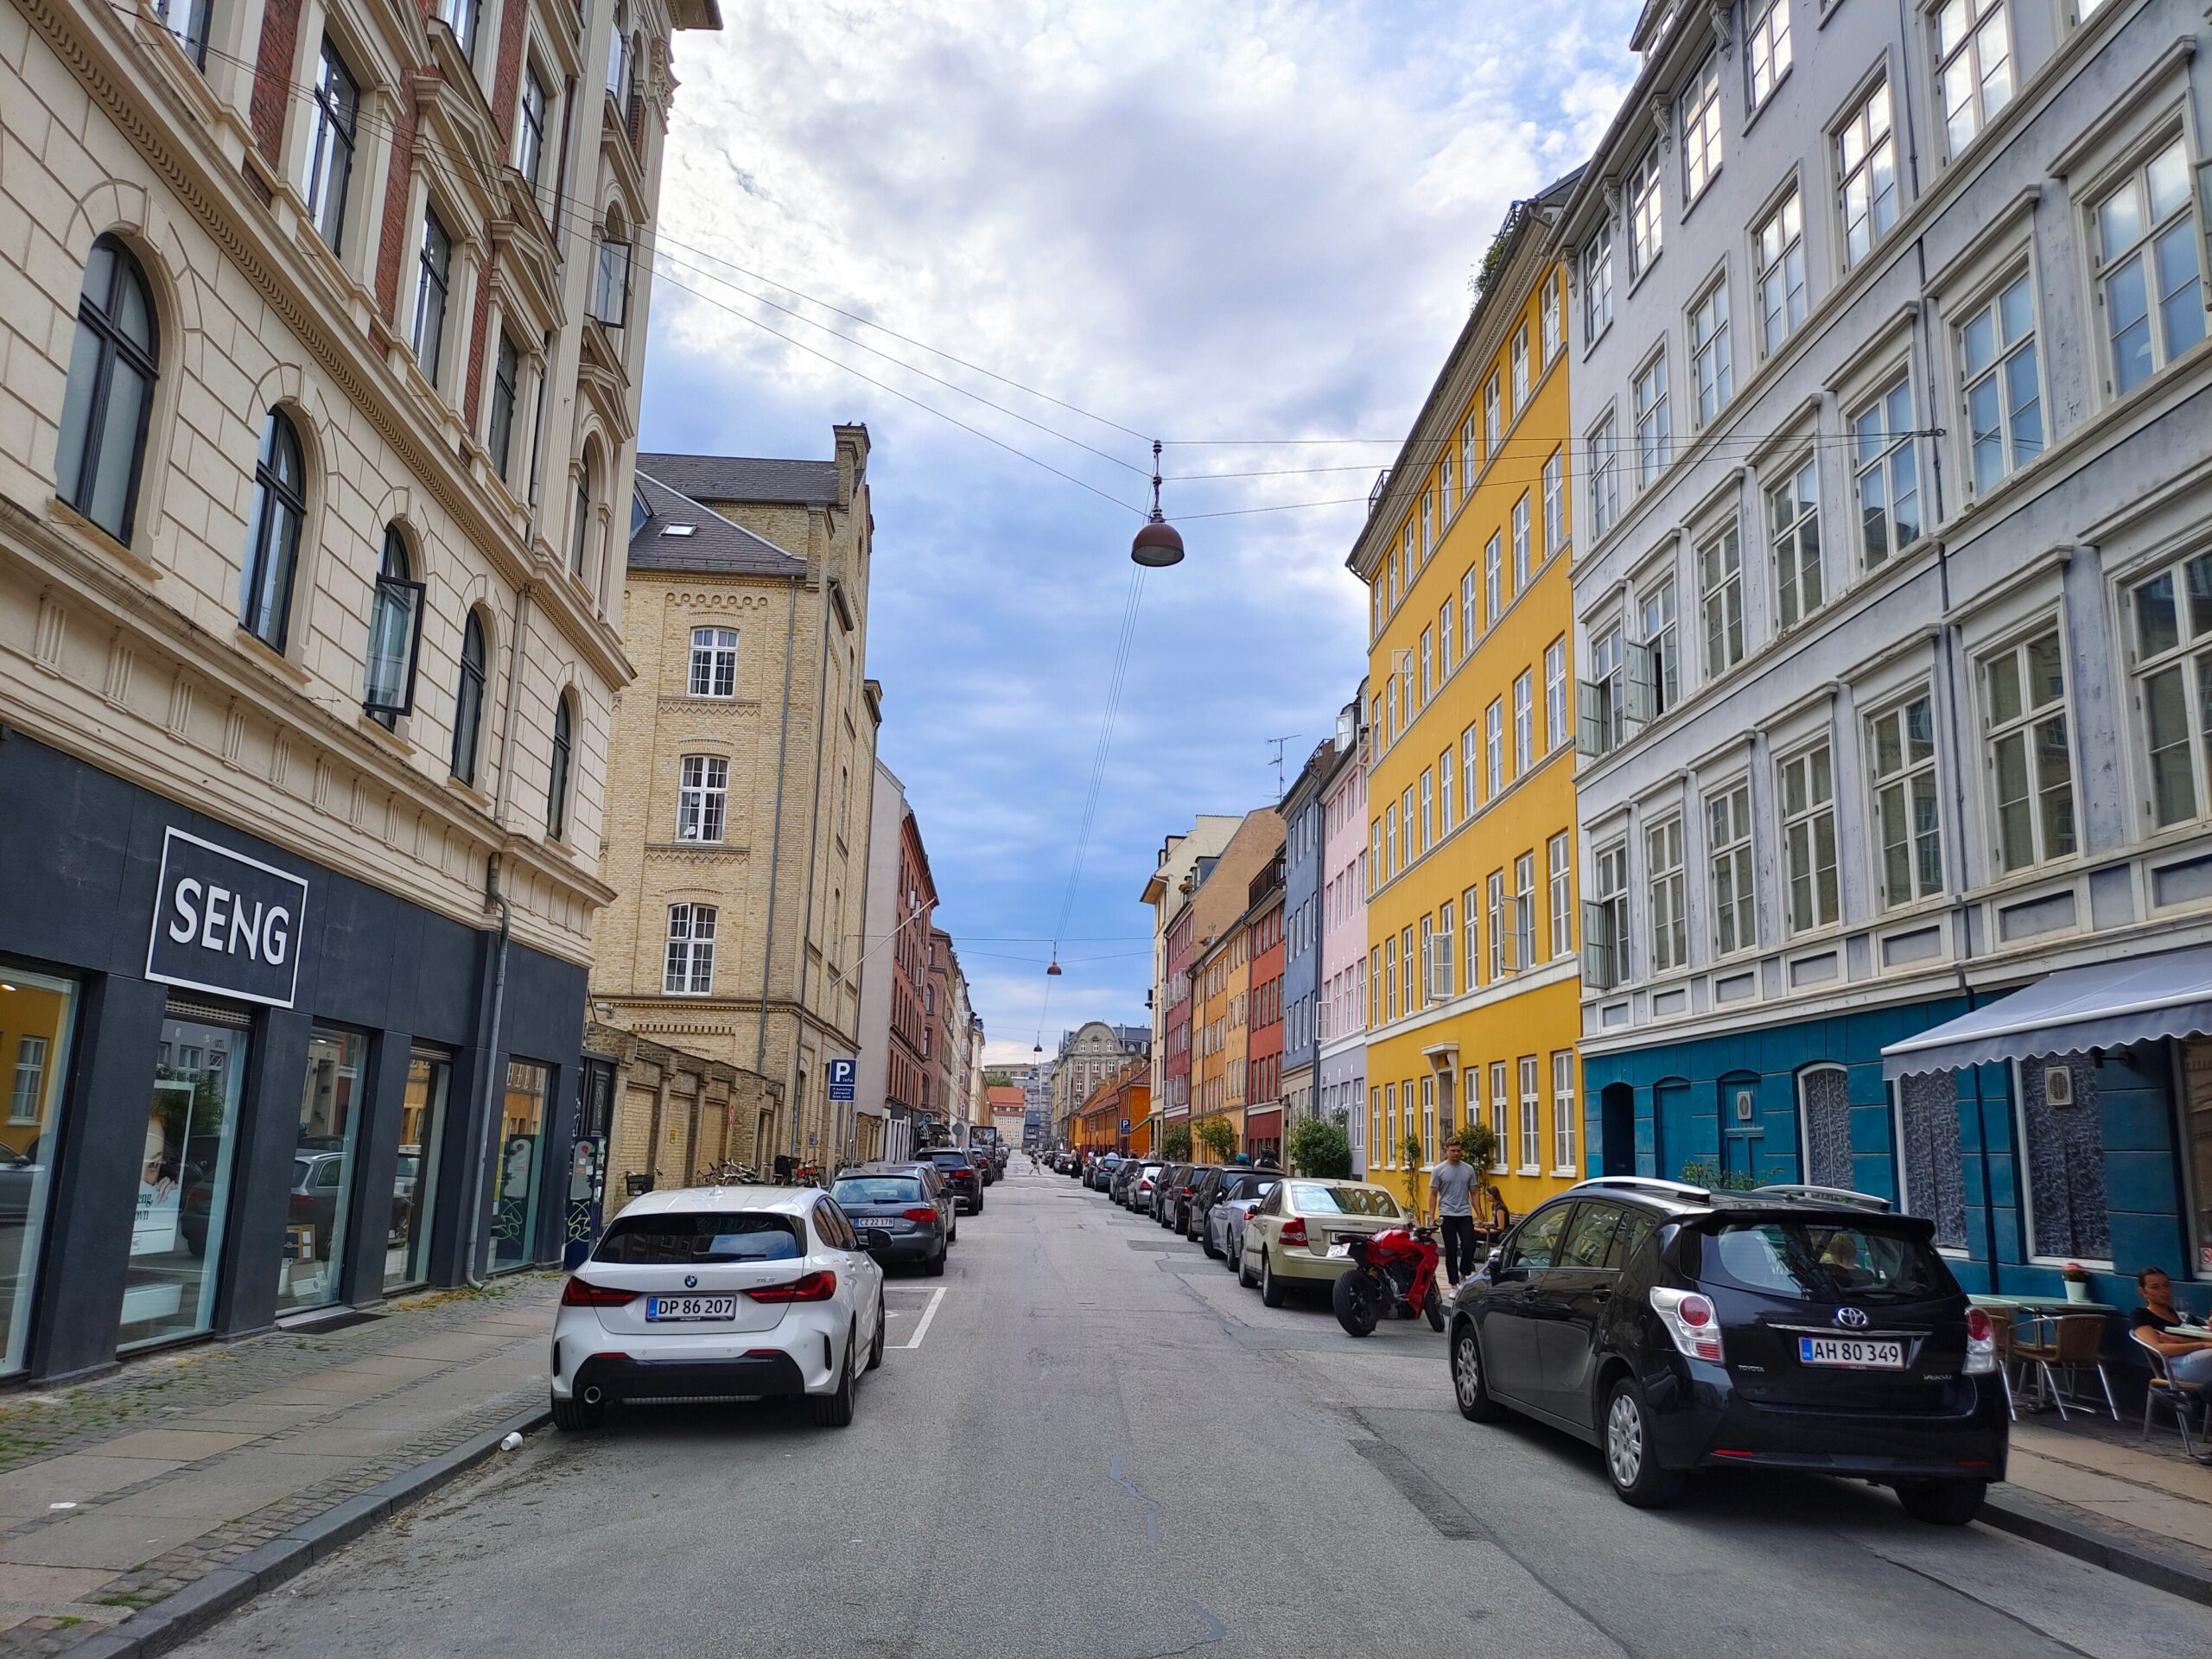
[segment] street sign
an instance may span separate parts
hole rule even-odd
[[[850,1058],[832,1058],[827,1062],[828,1100],[834,1102],[853,1102],[855,1098],[856,1062]]]
[[[1132,1128],[1132,1121],[1126,1117],[1121,1120],[1120,1127],[1122,1132],[1126,1133]]]

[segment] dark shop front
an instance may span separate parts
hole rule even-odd
[[[9,1096],[0,1134],[0,1378],[63,1379],[154,1347],[340,1316],[397,1292],[560,1259],[566,1227],[586,970],[503,938],[494,909],[474,926],[287,852],[10,731],[0,734],[0,1069]]]

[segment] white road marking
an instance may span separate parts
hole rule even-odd
[[[911,1338],[900,1346],[906,1350],[914,1350],[919,1347],[946,1294],[946,1287],[938,1287],[931,1294],[931,1298]]]

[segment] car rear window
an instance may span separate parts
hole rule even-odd
[[[841,1204],[872,1204],[919,1201],[925,1197],[920,1181],[917,1178],[895,1176],[843,1178],[834,1184],[831,1196]]]
[[[594,1261],[627,1265],[770,1262],[795,1259],[803,1253],[798,1222],[791,1217],[778,1214],[725,1212],[694,1213],[671,1212],[616,1218],[594,1252]]]
[[[1375,1188],[1355,1186],[1332,1186],[1305,1183],[1292,1183],[1290,1189],[1292,1208],[1301,1213],[1334,1213],[1382,1218],[1396,1218],[1402,1213],[1389,1194]]]
[[[1815,1300],[1912,1300],[1959,1294],[1956,1282],[1936,1250],[1912,1234],[1858,1223],[1808,1219],[1732,1222],[1702,1232],[1702,1276],[1751,1291]]]

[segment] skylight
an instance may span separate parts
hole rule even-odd
[[[686,523],[671,523],[664,525],[661,533],[664,537],[687,537],[696,534],[696,525]]]

